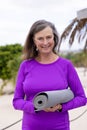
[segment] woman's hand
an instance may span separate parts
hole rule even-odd
[[[52,107],[46,108],[43,110],[46,112],[54,112],[58,110],[62,110],[62,105],[61,104],[57,104],[57,105]]]

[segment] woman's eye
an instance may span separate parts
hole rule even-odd
[[[51,39],[51,37],[47,37],[47,39]]]
[[[43,41],[43,38],[39,37],[41,38],[38,38],[39,41]]]
[[[46,40],[49,40],[53,37],[50,36],[46,38],[48,39]]]

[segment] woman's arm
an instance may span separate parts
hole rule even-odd
[[[16,84],[15,93],[14,91],[13,105],[15,109],[25,111],[30,113],[34,113],[34,106],[32,102],[30,101],[28,101],[24,100],[25,96],[25,94],[23,88],[23,82],[25,78],[25,73],[26,61],[25,61],[21,63],[18,73]]]
[[[67,75],[68,85],[73,92],[74,94],[74,99],[73,99],[70,101],[66,103],[62,104],[62,111],[66,111],[72,109],[83,106],[86,104],[86,98],[84,90],[78,75],[74,67],[70,61],[67,68]]]

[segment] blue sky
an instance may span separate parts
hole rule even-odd
[[[87,0],[84,0],[84,3],[83,0],[0,0],[0,45],[10,44],[19,43],[24,44],[27,34],[31,25],[37,20],[41,19],[45,19],[50,21],[54,23],[57,28],[58,32],[61,34],[64,29],[71,21],[71,20],[77,16],[77,11],[87,7]]]

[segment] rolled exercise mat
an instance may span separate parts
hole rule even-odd
[[[43,110],[44,108],[51,107],[58,104],[59,103],[64,103],[69,101],[74,98],[74,96],[73,92],[69,89],[63,89],[65,90],[61,90],[49,91],[41,92],[35,95],[33,101],[36,111]]]

